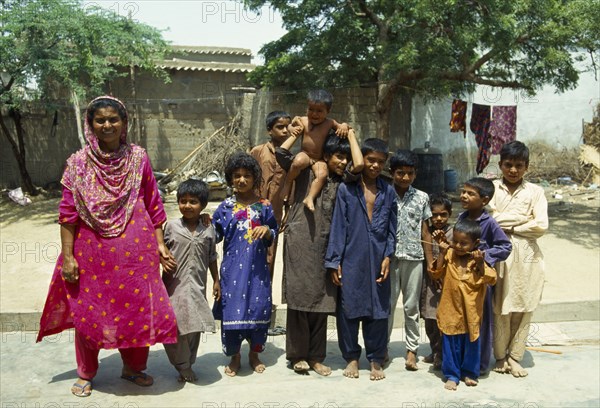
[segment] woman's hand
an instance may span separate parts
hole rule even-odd
[[[63,256],[63,263],[61,273],[62,277],[69,283],[77,283],[79,276],[78,264],[74,256]]]
[[[177,268],[177,264],[175,259],[167,247],[163,244],[158,246],[159,253],[160,257],[160,262],[162,266],[164,271],[171,274],[175,272]]]

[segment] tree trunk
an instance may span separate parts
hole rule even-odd
[[[24,193],[34,196],[39,193],[35,187],[28,172],[26,165],[24,137],[24,133],[21,119],[22,117],[20,113],[17,109],[10,108],[8,112],[14,123],[16,130],[18,142],[18,146],[17,144],[11,135],[2,115],[0,115],[0,126],[11,146],[13,153],[18,165],[21,179],[21,187]]]
[[[81,147],[84,148],[86,144],[86,142],[83,134],[82,125],[79,102],[78,96],[74,90],[71,91],[74,112],[75,112],[77,132]]]
[[[377,135],[389,144],[390,150],[394,150],[398,148],[410,148],[411,136],[412,102],[413,93],[401,87],[397,83],[393,81],[389,83],[378,84],[377,101],[377,112],[378,116],[377,129]],[[393,104],[396,99],[398,104]]]

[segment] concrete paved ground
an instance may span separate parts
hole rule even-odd
[[[77,398],[68,391],[76,376],[72,332],[65,332],[35,345],[35,332],[3,332],[0,346],[1,356],[0,387],[2,408],[116,407],[120,408],[173,407],[239,408],[310,407],[318,408],[354,407],[454,408],[463,407],[539,408],[544,407],[600,407],[600,381],[598,335],[600,328],[598,320],[577,322],[536,324],[532,327],[529,344],[562,354],[528,351],[523,362],[530,373],[529,377],[517,379],[508,374],[490,373],[481,379],[478,387],[467,387],[462,383],[456,392],[444,390],[440,372],[431,371],[430,365],[420,362],[420,371],[410,373],[404,369],[404,347],[402,330],[394,330],[391,347],[392,362],[386,370],[387,379],[377,382],[369,381],[366,359],[361,360],[360,379],[348,379],[342,376],[344,362],[340,355],[334,330],[330,331],[327,362],[333,369],[332,375],[326,378],[311,372],[307,375],[298,375],[288,368],[285,359],[285,335],[270,337],[262,357],[268,368],[263,374],[251,373],[245,357],[239,375],[233,379],[224,375],[223,368],[228,359],[221,353],[219,334],[211,334],[204,337],[199,350],[199,357],[194,368],[200,379],[196,384],[181,384],[176,381],[177,374],[171,366],[161,345],[152,346],[147,370],[155,379],[155,385],[146,389],[120,379],[121,362],[117,351],[102,350],[100,356],[100,367],[91,398]],[[419,350],[420,358],[430,351],[426,345]]]

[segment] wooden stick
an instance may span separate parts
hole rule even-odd
[[[542,352],[560,355],[560,354],[564,354],[561,351],[545,349],[546,348],[533,347],[529,347],[529,346],[525,349],[532,351]]]

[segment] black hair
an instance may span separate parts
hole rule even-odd
[[[224,170],[226,182],[229,186],[233,186],[233,172],[237,169],[243,168],[249,171],[254,176],[254,186],[252,187],[258,188],[258,187],[262,181],[262,173],[260,165],[254,157],[244,152],[235,152],[228,160]]]
[[[474,241],[475,241],[481,238],[481,233],[482,233],[480,225],[476,221],[467,218],[460,220],[454,225],[453,230],[455,232],[460,232],[465,234]]]
[[[187,194],[193,197],[197,198],[202,205],[206,205],[208,202],[209,192],[209,188],[206,182],[196,179],[189,179],[182,182],[178,187],[176,196],[178,201]]]
[[[272,128],[278,120],[282,118],[291,120],[291,118],[290,114],[284,111],[273,111],[268,114],[267,115],[265,121],[267,130],[271,130]]]
[[[392,172],[399,168],[404,166],[409,167],[413,167],[416,171],[418,164],[418,155],[410,150],[402,149],[398,149],[392,156],[390,159],[390,168]]]
[[[376,138],[369,138],[364,140],[361,146],[361,152],[363,156],[371,152],[375,152],[384,153],[387,159],[389,152],[387,143],[384,140]]]
[[[528,166],[529,164],[529,150],[527,146],[523,143],[515,140],[510,142],[503,145],[500,152],[500,160],[502,161],[507,159],[524,160]]]
[[[87,111],[87,121],[90,126],[92,126],[92,122],[95,114],[98,109],[105,108],[109,107],[115,109],[122,121],[127,121],[127,112],[124,106],[120,103],[113,99],[106,98],[102,98],[94,101],[88,106]]]
[[[453,213],[452,212],[452,203],[448,196],[444,192],[441,192],[437,193],[433,193],[429,195],[429,197],[430,207],[442,205],[449,214]]]
[[[347,138],[341,138],[337,136],[333,130],[329,132],[323,148],[323,152],[325,156],[331,156],[336,153],[342,153],[348,156],[349,160],[351,153],[350,144]]]
[[[323,89],[316,89],[308,92],[307,97],[308,102],[316,103],[320,103],[324,104],[329,111],[331,109],[333,102],[333,97],[331,93]]]
[[[494,185],[492,181],[482,177],[477,177],[469,179],[464,185],[471,187],[477,191],[481,198],[487,197],[491,200],[494,195],[495,191]]]

